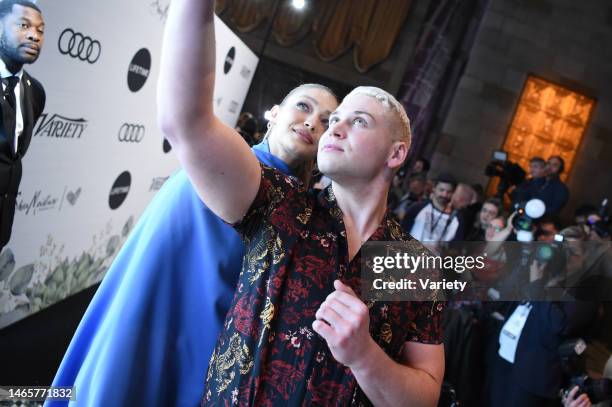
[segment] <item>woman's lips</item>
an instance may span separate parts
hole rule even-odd
[[[312,137],[308,131],[304,130],[294,130],[300,138],[303,141],[308,144],[314,144],[314,141]]]

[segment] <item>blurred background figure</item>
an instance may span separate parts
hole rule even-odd
[[[412,167],[412,169],[410,173],[411,176],[417,175],[421,175],[426,176],[430,168],[430,163],[427,159],[423,157],[419,157],[414,163]]]
[[[534,240],[538,241],[549,242],[553,242],[555,239],[555,235],[559,233],[561,229],[561,223],[556,217],[552,216],[545,216],[536,221],[536,230],[534,233]]]
[[[258,130],[259,126],[258,120],[256,119],[254,115],[248,112],[243,112],[239,117],[235,128],[250,146],[257,144],[261,141],[261,134]]]
[[[450,203],[457,184],[456,179],[449,174],[441,174],[435,179],[434,188],[430,200],[412,204],[407,210],[406,214],[402,222],[402,227],[413,237],[422,242],[431,242],[450,241],[454,239],[459,226],[459,222],[456,211],[454,211]]]
[[[390,207],[401,222],[404,217],[408,208],[412,205],[416,203],[422,202],[425,198],[426,179],[424,175],[420,174],[412,175],[406,180],[407,188],[405,189],[406,193],[400,198],[398,203],[394,208]]]
[[[517,186],[511,193],[511,197],[514,205],[536,198],[542,200],[546,206],[546,215],[558,215],[566,204],[569,198],[569,191],[559,177],[564,168],[563,160],[557,156],[552,156],[547,163],[540,157],[533,157],[530,161],[530,174],[531,178]]]
[[[466,231],[463,239],[467,241],[485,241],[485,234],[492,220],[503,214],[503,208],[501,200],[497,198],[489,198],[485,200],[477,214],[476,219],[469,225],[468,221],[466,221]]]

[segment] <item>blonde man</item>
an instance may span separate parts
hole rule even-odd
[[[247,243],[245,259],[237,291],[209,366],[202,405],[238,404],[243,405],[341,405],[356,404],[436,406],[445,365],[440,330],[441,303],[365,303],[360,299],[361,247],[365,241],[408,240],[397,223],[387,216],[386,201],[392,177],[405,160],[410,144],[409,122],[400,104],[388,93],[376,88],[360,87],[351,92],[330,117],[329,127],[318,144],[318,168],[333,181],[324,191],[307,190],[296,180],[258,163],[248,151],[248,146],[234,130],[222,124],[213,114],[214,60],[213,0],[174,0],[171,5],[165,33],[158,92],[159,122],[204,203],[228,223],[232,223]],[[296,133],[294,142],[309,147],[309,138]],[[177,77],[192,78],[190,82],[173,80]],[[291,128],[291,123],[279,124]]]

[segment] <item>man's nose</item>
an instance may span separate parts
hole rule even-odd
[[[28,34],[27,38],[32,41],[36,42],[40,42],[42,38],[42,36],[39,32],[34,29],[28,32]]]
[[[346,137],[346,133],[344,128],[343,121],[339,121],[334,124],[330,126],[329,130],[332,136],[335,137],[340,138],[344,138]]]

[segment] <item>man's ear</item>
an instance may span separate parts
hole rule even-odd
[[[392,169],[399,168],[404,162],[408,154],[408,143],[401,141],[396,141],[392,143],[391,149],[390,156],[387,163],[388,167]]]

